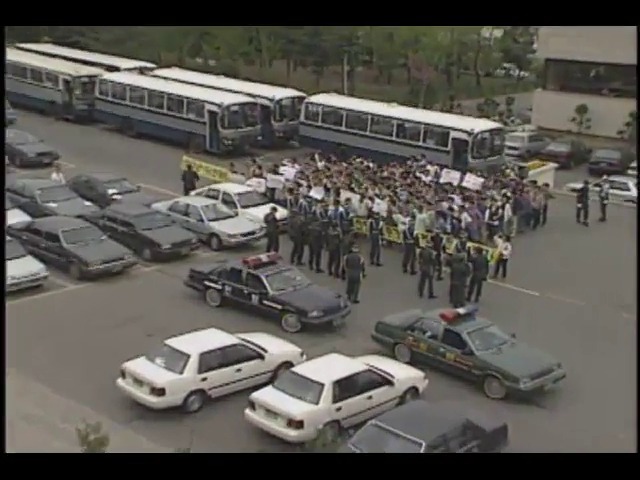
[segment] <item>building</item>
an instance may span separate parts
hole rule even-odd
[[[541,128],[559,131],[576,131],[576,126],[570,119],[575,116],[576,106],[583,104],[587,106],[591,126],[584,133],[605,137],[616,137],[631,113],[636,110],[637,80],[637,26],[544,26],[539,28],[538,41],[538,55],[544,62],[543,87],[534,93],[532,119],[533,123]]]

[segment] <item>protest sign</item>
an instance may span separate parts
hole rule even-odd
[[[248,180],[247,180],[245,184],[247,186],[258,192],[263,193],[266,191],[266,180],[259,178],[252,178]]]
[[[461,172],[446,168],[441,171],[439,183],[443,184],[448,183],[454,185],[458,185],[460,181],[461,177]]]
[[[461,185],[468,189],[477,191],[481,189],[484,183],[484,179],[478,176],[471,173],[467,173],[464,178]]]
[[[266,174],[266,187],[276,189],[283,189],[285,185],[285,179],[284,175]]]
[[[279,174],[283,176],[284,176],[285,180],[288,181],[293,181],[295,178],[298,168],[297,168],[290,166],[283,166],[279,167]]]
[[[325,197],[325,192],[323,187],[313,187],[310,191],[308,195],[316,199],[317,200],[321,200]]]

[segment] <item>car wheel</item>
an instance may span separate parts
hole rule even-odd
[[[411,351],[409,347],[404,344],[395,344],[393,351],[395,359],[402,363],[410,363],[411,359]]]
[[[142,259],[146,261],[150,261],[153,259],[153,255],[151,249],[147,247],[146,247],[142,249],[140,255]]]
[[[208,241],[210,249],[214,251],[218,251],[220,250],[222,246],[222,242],[219,236],[218,236],[214,234],[210,236],[209,241]]]
[[[326,424],[319,430],[317,438],[322,442],[327,445],[331,445],[340,440],[341,433],[342,429],[338,422],[330,422]]]
[[[189,393],[182,403],[182,408],[185,413],[193,413],[197,412],[203,408],[206,398],[206,393],[200,390]]]
[[[284,362],[277,367],[274,372],[271,380],[270,383],[272,383],[281,375],[288,370],[294,366],[291,362]]]
[[[69,275],[75,280],[80,280],[82,277],[82,271],[80,265],[76,263],[74,263],[70,265],[69,270]]]
[[[484,378],[483,384],[483,391],[487,397],[493,400],[501,400],[505,398],[507,394],[507,390],[502,380],[497,377],[493,375],[489,375]]]
[[[418,399],[420,395],[418,390],[416,388],[412,387],[411,387],[404,392],[400,398],[399,403],[401,405],[405,404]]]
[[[283,330],[289,333],[296,333],[300,331],[302,327],[302,324],[298,315],[291,313],[287,313],[283,315],[281,322],[281,326]]]
[[[221,307],[223,303],[223,298],[222,294],[218,290],[212,289],[207,289],[204,294],[204,297],[206,304],[212,307],[217,308]]]

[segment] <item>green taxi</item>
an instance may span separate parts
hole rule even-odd
[[[543,392],[566,377],[566,372],[560,363],[550,355],[516,340],[514,335],[507,335],[491,322],[477,315],[477,305],[456,309],[441,309],[430,311],[413,310],[391,315],[376,323],[372,337],[374,341],[392,353],[397,360],[405,363],[429,365],[466,380],[478,383],[487,397],[498,400],[514,394],[529,396]]]

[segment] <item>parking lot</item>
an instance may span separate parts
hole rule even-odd
[[[265,331],[292,340],[313,356],[333,351],[356,355],[377,351],[369,337],[373,324],[384,315],[416,307],[433,308],[445,305],[447,282],[437,283],[438,300],[418,301],[415,292],[416,278],[400,274],[400,253],[385,250],[383,268],[371,270],[363,285],[361,304],[355,307],[346,327],[338,332],[283,334],[276,324],[230,309],[211,309],[181,284],[191,264],[261,252],[261,245],[239,251],[214,253],[204,248],[186,260],[171,263],[141,264],[123,275],[81,284],[54,270],[46,288],[10,297],[7,302],[7,364],[11,370],[165,449],[191,446],[195,452],[226,452],[285,451],[290,448],[250,427],[241,416],[248,394],[242,393],[210,403],[203,411],[190,416],[175,412],[152,412],[136,405],[119,394],[114,384],[122,361],[141,354],[165,338],[194,329],[215,326],[232,332]],[[486,399],[478,389],[433,371],[424,398],[442,401],[454,399],[508,420],[512,433],[511,451],[591,452],[636,450],[636,252],[637,226],[634,209],[612,206],[608,224],[594,224],[590,229],[574,224],[574,199],[560,197],[552,204],[549,226],[515,240],[508,281],[490,283],[482,300],[481,311],[506,331],[516,333],[519,339],[551,353],[565,364],[569,377],[563,384],[534,402],[496,402]],[[179,190],[179,168],[180,150],[87,126],[72,125],[20,112],[19,125],[61,151],[66,177],[82,171],[118,171],[151,191],[168,194]],[[342,282],[309,272],[310,279],[336,289],[344,289]],[[49,174],[45,172],[19,172],[20,176]],[[10,403],[6,415],[13,417]],[[284,240],[284,254],[290,248]]]

